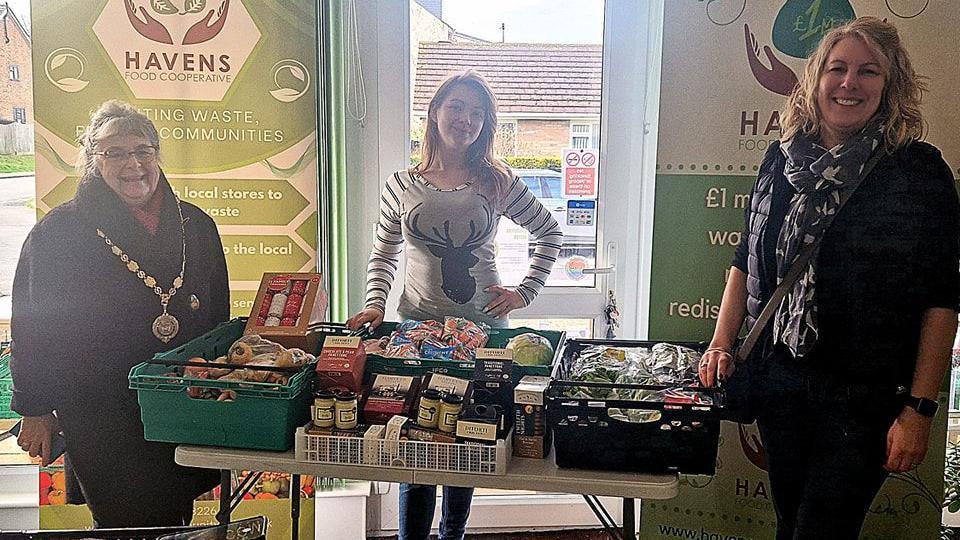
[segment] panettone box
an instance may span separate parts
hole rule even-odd
[[[328,296],[322,285],[322,278],[320,273],[289,272],[291,273],[267,273],[263,274],[254,305],[244,331],[245,335],[256,334],[287,347],[296,347],[310,353],[316,353],[318,346],[318,336],[308,330],[312,324],[324,321],[327,315]]]
[[[333,390],[347,389],[360,394],[362,390],[362,385],[366,360],[366,354],[360,337],[354,336],[333,336],[327,335],[321,345],[316,368],[319,382],[322,388]]]
[[[370,389],[363,407],[363,415],[366,422],[372,424],[386,424],[394,415],[411,416],[413,409],[413,405],[417,398],[421,377],[374,373],[371,377]]]

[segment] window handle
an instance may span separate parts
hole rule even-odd
[[[598,275],[607,275],[615,273],[615,265],[610,265],[612,266],[593,268],[584,268],[582,271],[583,274]]]

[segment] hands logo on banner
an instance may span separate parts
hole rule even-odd
[[[772,29],[772,42],[777,51],[793,58],[805,59],[821,40],[822,36],[835,27],[855,18],[856,14],[849,0],[787,0],[778,13]],[[775,51],[768,45],[760,42],[748,24],[743,25],[747,59],[754,77],[761,86],[779,95],[789,95],[798,81],[796,73],[780,59]],[[745,12],[746,0],[730,2],[723,0],[706,0],[706,17],[715,25],[726,26],[736,22]],[[922,5],[917,8],[918,0],[885,0],[885,4],[890,13],[899,18],[906,19],[917,17],[927,9],[930,0],[922,0]],[[761,50],[766,60],[761,57]]]
[[[737,424],[740,443],[745,457],[755,466],[764,471],[768,471],[767,463],[762,442],[758,436],[757,430],[754,424],[746,426],[742,424]]]
[[[184,0],[182,11],[174,4],[173,0],[150,0],[149,5],[150,9],[159,16],[167,16],[172,15],[183,16],[198,15],[207,12],[197,22],[190,26],[178,43],[185,45],[189,45],[207,42],[217,36],[224,27],[229,8],[230,0],[222,0],[216,9],[207,9],[207,0]],[[134,0],[125,0],[124,3],[129,21],[135,30],[145,38],[160,43],[173,45],[174,41],[168,28],[156,18],[152,17],[145,6],[137,6]]]

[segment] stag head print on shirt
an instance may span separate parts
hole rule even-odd
[[[477,282],[470,272],[479,261],[474,251],[488,240],[489,235],[493,232],[497,224],[493,210],[486,198],[482,207],[482,211],[475,219],[471,218],[465,223],[451,223],[450,219],[443,220],[440,226],[421,226],[421,219],[424,215],[421,203],[416,206],[406,215],[406,228],[410,236],[424,243],[432,255],[440,259],[440,265],[442,280],[441,289],[449,299],[459,304],[465,304],[471,301],[476,293]],[[458,244],[451,229],[465,232],[465,238]]]

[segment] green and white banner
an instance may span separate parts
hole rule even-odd
[[[74,166],[78,152],[77,138],[94,110],[107,99],[122,99],[135,105],[157,125],[161,141],[161,165],[179,197],[202,208],[217,222],[222,236],[231,282],[233,315],[248,315],[263,271],[314,271],[317,267],[318,226],[317,215],[317,2],[300,0],[61,0],[54,2],[33,2],[33,58],[35,74],[37,212],[40,216],[73,197],[78,176]]]
[[[929,77],[922,110],[928,123],[927,140],[941,149],[954,170],[960,172],[960,97],[960,47],[943,42],[943,32],[960,24],[960,12],[953,3],[918,0],[795,0],[751,3],[745,0],[675,0],[665,6],[649,323],[650,339],[709,340],[715,324],[727,272],[744,227],[744,212],[760,161],[771,142],[780,136],[780,110],[803,68],[805,59],[828,30],[857,16],[874,15],[896,24],[918,72]],[[724,423],[715,478],[684,478],[679,498],[662,502],[644,501],[642,538],[772,539],[776,523],[756,429]],[[936,538],[939,533],[946,414],[938,418],[929,454],[919,472],[891,476],[871,508],[863,538]]]

